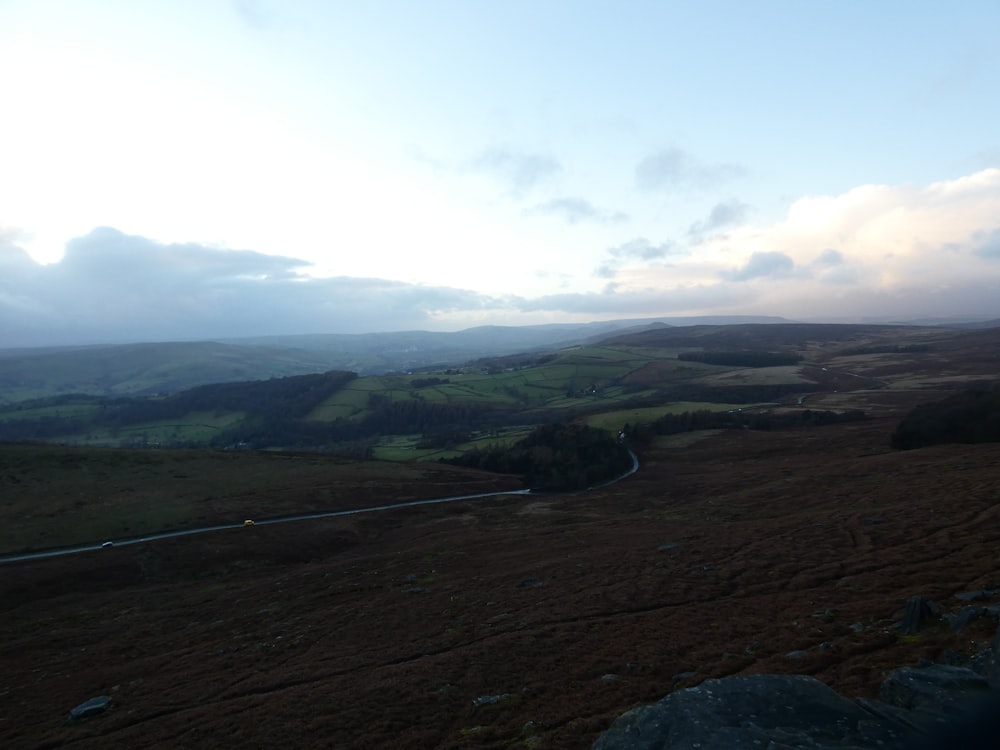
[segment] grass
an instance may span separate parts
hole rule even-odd
[[[650,423],[665,415],[699,411],[726,411],[739,408],[743,409],[754,408],[746,404],[730,404],[706,402],[675,402],[660,406],[635,409],[615,410],[592,415],[585,418],[586,423],[591,426],[617,432],[624,424]]]
[[[485,449],[497,445],[514,443],[527,435],[532,430],[529,426],[476,436],[472,440],[456,445],[452,448],[418,448],[417,445],[423,437],[419,434],[387,436],[381,440],[374,450],[374,458],[385,461],[436,460],[442,458],[450,458],[474,449]]]
[[[416,463],[363,462],[322,455],[287,455],[250,452],[138,450],[0,444],[0,554],[113,540],[169,530],[327,510],[359,507],[367,497],[411,498],[429,469]],[[294,476],[294,491],[289,490],[290,476]]]
[[[614,401],[626,397],[625,389],[618,385],[619,381],[649,364],[654,358],[619,349],[593,347],[568,350],[547,363],[536,366],[492,372],[471,369],[458,373],[454,371],[408,375],[374,376],[358,378],[317,407],[308,417],[313,420],[362,419],[368,412],[368,402],[372,394],[378,394],[393,402],[417,398],[432,403],[465,403],[488,404],[498,408],[574,408],[590,406],[598,399]],[[413,387],[414,380],[438,377],[447,382],[425,387]]]
[[[8,421],[25,420],[50,417],[59,417],[63,418],[76,417],[89,417],[96,413],[98,406],[96,402],[78,402],[32,407],[9,406],[5,408],[0,408],[0,421]]]

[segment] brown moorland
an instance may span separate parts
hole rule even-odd
[[[863,408],[874,416],[867,421],[771,432],[736,430],[661,438],[642,453],[640,472],[608,488],[572,494],[503,496],[285,524],[236,529],[0,566],[0,746],[17,748],[104,747],[585,748],[625,710],[711,677],[767,672],[811,674],[849,696],[874,696],[884,675],[894,667],[977,653],[987,645],[997,623],[985,617],[954,633],[943,618],[908,636],[897,628],[907,598],[920,594],[955,612],[964,604],[954,595],[1000,586],[1000,445],[944,445],[900,453],[889,448],[890,434],[908,408],[943,394],[929,389],[990,375],[990,345],[906,355],[906,372],[888,373],[885,356],[854,357],[850,371],[887,380],[888,389],[810,394],[809,407]],[[206,522],[329,507],[334,502],[361,505],[512,487],[511,479],[418,464],[385,477],[333,459],[260,456],[238,467],[226,492],[212,490]],[[88,496],[97,489],[4,449],[2,468],[5,526],[17,525],[29,495],[41,513],[86,513],[73,492]],[[200,483],[201,473],[178,468],[187,454],[95,452],[51,449],[76,471],[125,455],[103,475],[103,486],[153,494]],[[85,722],[66,723],[69,708],[102,693],[113,697],[111,710]],[[205,503],[203,486],[188,499]]]

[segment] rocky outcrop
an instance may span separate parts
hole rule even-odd
[[[593,750],[665,750],[669,748],[700,748],[704,750],[758,750],[774,743],[781,748],[863,748],[870,747],[903,748],[913,729],[890,718],[872,713],[857,703],[845,698],[812,677],[792,675],[759,675],[708,680],[698,686],[670,694],[656,704],[635,709],[621,716],[595,744]]]
[[[1000,629],[989,650],[969,662],[977,667],[931,664],[895,669],[881,685],[880,700],[848,699],[813,677],[798,675],[755,675],[706,680],[699,686],[672,693],[654,704],[634,709],[620,716],[593,746],[593,750],[667,750],[695,748],[702,750],[806,750],[932,750],[949,746],[969,750],[1000,747]]]

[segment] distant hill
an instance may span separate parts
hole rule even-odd
[[[481,326],[454,332],[413,331],[361,334],[275,336],[193,342],[144,343],[74,347],[44,347],[0,350],[0,404],[71,393],[109,396],[172,393],[200,385],[317,373],[332,370],[349,371],[364,375],[417,370],[466,362],[474,359],[550,349],[609,336],[685,320],[677,319],[634,319],[575,324],[556,324],[525,326]]]
[[[806,342],[847,344],[853,339],[869,341],[874,337],[894,338],[900,330],[910,330],[910,327],[899,325],[826,324],[819,323],[784,323],[764,324],[753,323],[736,325],[700,325],[673,328],[653,327],[606,338],[608,345],[669,348],[699,348],[720,350],[800,348]]]
[[[758,316],[704,316],[645,319],[626,319],[578,324],[556,324],[521,326],[481,326],[454,332],[405,331],[384,333],[275,336],[209,341],[9,349],[0,351],[0,404],[71,393],[109,396],[172,393],[200,385],[309,374],[335,370],[367,375],[417,371],[451,366],[488,358],[536,352],[605,341],[612,345],[724,350],[779,349],[798,346],[804,341],[849,343],[851,336],[869,339],[882,333],[890,340],[903,325],[794,323],[782,318]]]
[[[276,347],[238,346],[212,342],[176,342],[151,344],[10,350],[0,355],[0,403],[72,393],[103,395],[146,395],[175,392],[207,383],[253,380],[277,376],[309,374],[331,369],[323,358],[309,352]]]

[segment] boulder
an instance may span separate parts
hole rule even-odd
[[[73,722],[82,720],[102,713],[108,709],[112,702],[111,696],[103,695],[89,699],[70,710],[68,717],[68,721]]]
[[[759,750],[763,748],[810,748],[814,750],[859,750],[863,748],[904,749],[916,736],[916,731],[892,706],[880,711],[874,711],[840,695],[815,678],[799,675],[756,675],[707,680],[699,686],[671,693],[657,703],[624,713],[593,745],[594,750],[665,750],[675,748],[699,748],[703,750]]]
[[[932,664],[916,668],[906,667],[893,670],[882,683],[879,696],[883,702],[917,713],[918,721],[921,714],[942,717],[960,716],[989,691],[988,679],[969,668],[942,664]]]
[[[902,621],[899,626],[904,634],[916,634],[931,617],[939,616],[942,612],[942,607],[935,602],[928,600],[921,596],[913,596],[907,600]]]

